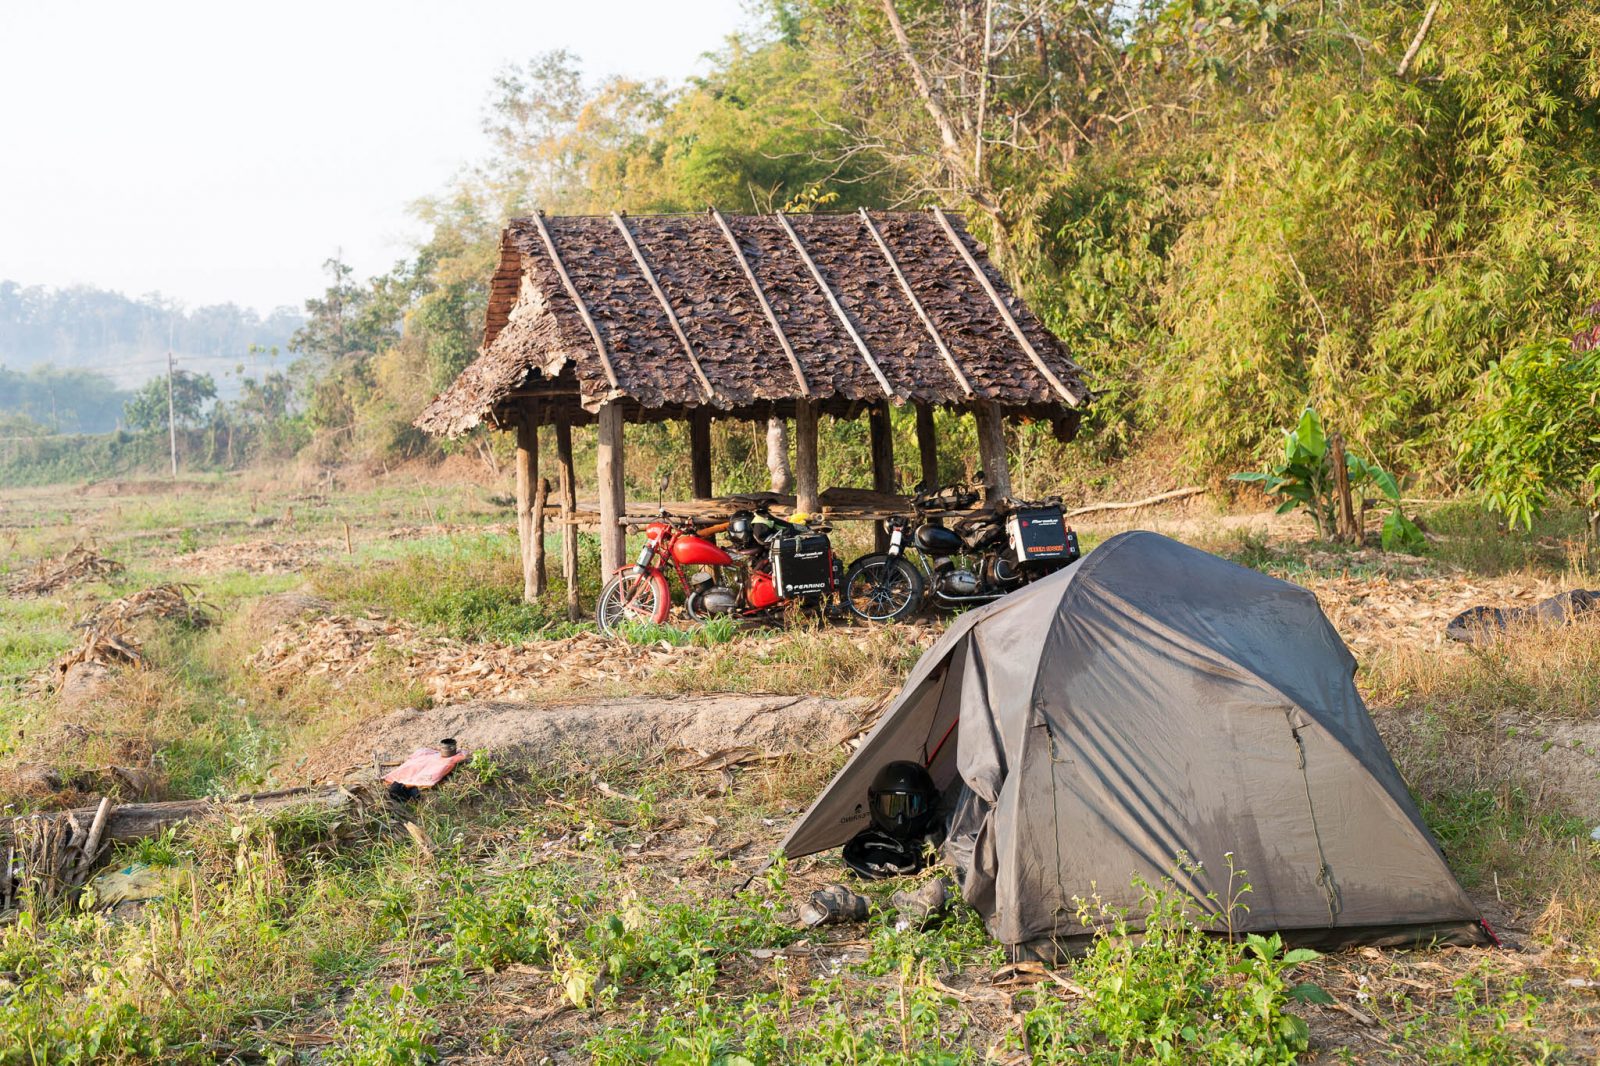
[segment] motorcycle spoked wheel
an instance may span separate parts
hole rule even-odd
[[[858,560],[847,571],[844,583],[844,601],[851,614],[860,619],[871,622],[897,622],[915,613],[921,607],[924,591],[924,579],[919,569],[903,558],[884,555],[871,555]]]
[[[641,575],[623,573],[613,576],[602,589],[596,605],[596,623],[606,636],[615,635],[618,626],[627,621],[661,623],[666,621],[671,605],[670,592],[665,576],[657,571]]]

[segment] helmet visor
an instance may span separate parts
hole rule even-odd
[[[929,810],[929,797],[920,792],[883,791],[876,794],[872,797],[873,806],[879,817],[890,822],[910,821],[923,817]]]

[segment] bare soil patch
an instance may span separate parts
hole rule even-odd
[[[326,600],[298,591],[291,591],[264,596],[254,601],[245,614],[245,623],[252,632],[269,633],[281,626],[309,617],[330,613],[334,606]]]
[[[710,696],[678,699],[638,698],[555,705],[526,702],[471,702],[426,709],[404,709],[357,727],[313,755],[302,771],[311,780],[338,778],[370,767],[374,760],[396,762],[418,748],[451,736],[465,750],[490,752],[497,758],[543,766],[586,766],[617,758],[669,758],[684,766],[704,766],[727,761],[761,761],[799,755],[828,756],[869,726],[882,701],[782,696]]]

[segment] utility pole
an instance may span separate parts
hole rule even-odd
[[[172,479],[176,480],[178,471],[173,378],[174,374],[173,341],[174,324],[169,316],[169,347],[167,355],[168,371],[168,380],[167,384],[169,415],[169,437]]]

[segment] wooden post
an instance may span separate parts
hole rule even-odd
[[[796,496],[796,509],[810,514],[820,512],[820,499],[818,469],[818,422],[819,412],[816,401],[796,400],[795,427],[795,463],[794,476]]]
[[[532,603],[543,590],[536,583],[533,562],[533,487],[538,478],[537,424],[530,414],[524,413],[516,423],[516,449],[515,466],[517,526],[524,581],[523,600]]]
[[[625,496],[623,454],[624,446],[624,426],[623,413],[619,404],[611,402],[602,405],[598,413],[597,434],[597,472],[602,576],[607,578],[624,564],[625,546],[625,530],[621,523],[625,510]]]
[[[872,461],[873,488],[876,493],[893,494],[897,491],[896,476],[893,452],[892,425],[887,404],[880,403],[873,406],[869,412],[870,446]],[[887,551],[889,544],[889,531],[884,523],[878,522],[875,528],[876,552]]]
[[[1000,407],[992,402],[976,405],[974,411],[980,455],[984,473],[984,494],[986,503],[993,503],[1012,495],[1004,430],[1004,416]]]
[[[919,449],[921,470],[921,480],[926,489],[931,490],[937,487],[939,482],[936,431],[933,408],[919,403],[916,407],[916,432]]]
[[[698,500],[711,499],[713,495],[711,417],[710,412],[702,407],[691,412],[689,423],[692,481],[692,498]]]
[[[555,423],[559,470],[559,487],[561,499],[562,573],[566,589],[568,620],[577,621],[582,617],[579,597],[575,475],[570,423],[563,420]]]
[[[548,478],[539,477],[536,484],[531,520],[532,547],[533,595],[542,598],[547,590],[546,545],[545,541],[547,504],[551,486]]]
[[[1345,543],[1359,543],[1363,533],[1357,525],[1349,480],[1346,453],[1341,433],[1333,433],[1329,439],[1329,457],[1333,470],[1335,491],[1334,540]]]

